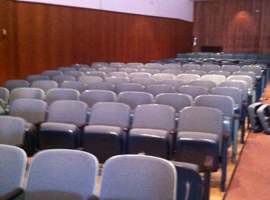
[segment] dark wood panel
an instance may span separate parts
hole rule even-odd
[[[192,29],[193,23],[180,20],[145,16],[86,9],[49,5],[17,2],[18,24],[19,67],[20,71],[19,77],[24,78],[30,74],[40,73],[47,69],[55,69],[60,66],[66,66],[75,63],[84,63],[89,64],[95,61],[146,62],[152,60],[159,60],[167,58],[175,57],[177,53],[191,52]]]
[[[268,23],[269,17],[270,0],[225,0],[227,1],[211,2],[195,2],[195,17],[193,34],[198,37],[199,44],[193,51],[199,51],[201,46],[222,46],[224,52],[231,52],[235,53],[239,52],[246,53],[270,53],[270,45],[269,34],[270,24]]]
[[[16,78],[18,74],[16,62],[17,58],[16,36],[16,20],[15,3],[12,1],[5,0],[1,0],[0,3],[0,57],[0,85],[3,85],[4,81]],[[6,30],[6,34],[3,34],[2,31],[3,29]]]

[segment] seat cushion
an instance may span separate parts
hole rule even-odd
[[[213,157],[214,163],[213,161],[213,166],[212,171],[216,171],[218,167],[219,151],[219,146],[218,135],[209,133],[199,132],[178,132],[176,142],[176,147],[175,160],[178,161],[191,163],[196,164],[199,166],[199,171],[203,171],[205,170],[204,165],[205,160],[207,156],[209,156]]]
[[[85,127],[84,126],[82,141],[82,146],[83,150],[93,154],[97,157],[100,163],[104,163],[110,157],[124,153],[124,141],[125,133],[122,128],[116,126],[94,125],[89,125]]]
[[[155,129],[154,129],[135,128],[130,130],[128,142],[128,153],[135,153],[133,154],[141,153],[145,153],[146,155],[150,155],[159,157],[167,159],[170,159],[171,155],[172,143],[172,138],[168,131]]]
[[[78,147],[80,138],[80,130],[76,125],[63,123],[51,122],[46,122],[42,124],[41,124],[39,132],[39,149],[61,148],[73,149]]]

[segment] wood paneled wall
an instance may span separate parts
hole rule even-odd
[[[167,58],[175,57],[177,53],[191,52],[192,48],[192,31],[193,23],[180,20],[119,13],[60,6],[12,1],[16,9],[14,15],[16,19],[16,33],[17,49],[13,49],[13,53],[17,55],[17,61],[16,70],[18,70],[17,78],[24,78],[30,74],[38,74],[45,70],[58,68],[60,66],[68,66],[74,63],[84,63],[89,64],[96,61],[146,62],[153,60],[159,60]]]
[[[13,79],[17,77],[18,77],[17,59],[16,26],[16,13],[14,1],[0,0],[0,55],[0,84],[2,84],[5,80],[9,79]],[[4,30],[6,33],[1,32]]]
[[[270,0],[225,0],[227,1],[204,2],[195,2],[195,19],[194,23],[193,36],[198,38],[198,45],[192,49],[195,51],[200,51],[202,46],[222,46],[224,52],[240,53],[270,53],[270,22],[269,24],[270,16]]]

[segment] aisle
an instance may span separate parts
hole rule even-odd
[[[263,133],[252,133],[252,131],[249,135],[245,145],[236,170],[232,181],[226,195],[225,200],[252,200],[256,199],[261,200],[270,200],[270,191],[268,187],[270,184],[270,161],[269,157],[270,153],[270,135],[266,135]]]

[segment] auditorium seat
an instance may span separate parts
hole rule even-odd
[[[82,146],[83,150],[89,152],[93,154],[98,158],[99,162],[103,163],[112,156],[124,153],[125,143],[125,139],[127,136],[127,130],[130,124],[130,107],[126,104],[115,102],[98,102],[92,106],[90,120],[89,118],[88,124],[84,127],[83,131]]]
[[[128,153],[133,154],[142,153],[167,159],[170,159],[171,157],[173,141],[173,132],[175,129],[175,109],[172,107],[167,105],[151,104],[146,104],[137,106],[134,111],[134,115],[132,124],[128,139]]]
[[[81,93],[86,90],[87,90],[87,85],[82,82],[78,81],[64,81],[60,84],[60,88],[64,88],[75,89],[77,90]]]
[[[36,81],[35,81],[31,83],[31,87],[35,88],[39,88],[43,90],[45,92],[50,89],[54,88],[58,88],[59,86],[59,85],[56,81],[50,80],[38,80]]]
[[[178,131],[176,141],[175,160],[178,161],[192,163],[198,165],[200,172],[210,171],[217,171],[220,164],[222,169],[220,185],[221,191],[225,191],[225,185],[227,169],[227,153],[229,134],[223,131],[223,115],[221,111],[215,108],[202,107],[198,106],[191,106],[185,108],[181,110],[179,114]],[[205,161],[209,159],[210,156],[212,160],[211,165],[205,165]]]
[[[23,190],[23,184],[26,167],[27,161],[27,157],[25,152],[21,149],[17,147],[8,145],[0,144],[0,164],[1,168],[0,173],[0,199],[6,200],[8,199],[12,199],[17,196],[21,194]]]
[[[79,91],[75,89],[63,88],[52,88],[54,89],[49,89],[46,94],[45,100],[48,104],[49,105],[53,102],[59,100],[79,100],[81,99],[81,95]]]
[[[121,200],[133,199],[140,200],[176,200],[176,185],[177,177],[176,170],[173,164],[166,160],[159,158],[150,156],[142,155],[120,155],[111,158],[104,164],[101,176],[101,180],[98,198],[100,200],[114,199]]]
[[[121,92],[118,96],[118,102],[127,104],[128,105],[129,105],[133,114],[133,110],[139,105],[146,104],[152,104],[154,101],[154,96],[150,93],[146,92],[132,91],[124,91],[126,92]]]
[[[99,168],[98,161],[96,157],[86,152],[76,150],[60,149],[55,149],[51,150],[44,150],[34,155],[30,164],[29,170],[26,183],[24,198],[26,200],[58,200],[62,199],[69,200],[88,200],[95,192],[98,173]]]
[[[117,100],[117,96],[115,92],[107,90],[86,90],[82,93],[81,98],[81,100],[87,104],[90,109],[91,109],[94,104],[98,102],[116,102]]]
[[[145,89],[145,91],[154,95],[155,96],[159,95],[157,94],[166,93],[176,93],[176,91],[175,87],[171,86],[172,85],[158,84],[149,84],[151,85],[147,85]]]
[[[48,109],[48,114],[47,121],[40,125],[39,136],[39,149],[61,148],[74,149],[78,148],[80,144],[81,128],[86,124],[87,116],[87,108],[88,108],[87,104],[81,101],[75,100],[59,100],[53,102]]]
[[[12,80],[8,80],[4,82],[4,87],[6,88],[11,92],[13,89],[17,88],[26,87],[30,87],[30,83],[29,82],[25,80],[14,79]]]
[[[199,86],[186,85],[182,86],[177,89],[179,93],[190,95],[193,99],[197,96],[200,95],[208,94],[208,89],[204,87],[200,86]]]
[[[31,75],[27,76],[26,80],[31,84],[33,81],[40,80],[50,80],[50,77],[46,75],[43,75],[37,74],[35,75]]]
[[[17,88],[13,89],[10,93],[9,102],[10,105],[14,100],[21,99],[37,99],[44,100],[45,96],[45,92],[42,89],[38,88],[32,88],[26,87],[28,88]]]

